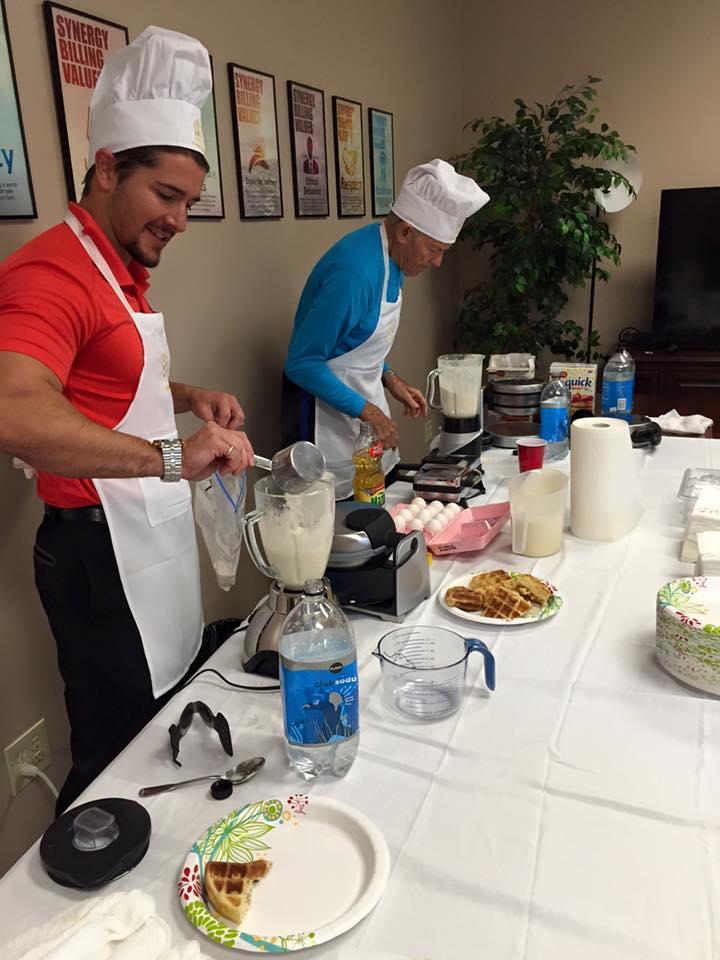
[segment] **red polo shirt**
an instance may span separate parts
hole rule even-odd
[[[142,342],[134,322],[69,227],[64,222],[40,234],[0,264],[0,350],[21,353],[44,363],[62,382],[64,395],[86,417],[110,429],[121,421],[135,395],[144,360]],[[126,267],[94,219],[76,203],[69,206],[108,263],[133,310],[152,312],[144,296],[149,284],[147,270],[134,260]],[[73,479],[40,472],[37,483],[37,494],[47,503],[61,507],[75,507],[100,503],[92,480]]]

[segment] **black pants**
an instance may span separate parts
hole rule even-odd
[[[107,526],[96,522],[66,523],[46,515],[37,533],[34,554],[36,585],[56,642],[59,667],[65,686],[65,701],[71,729],[72,767],[56,803],[56,815],[62,813],[145,725],[173,693],[154,699],[149,671],[139,632],[125,598]]]

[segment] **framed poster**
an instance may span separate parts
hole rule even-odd
[[[203,105],[201,113],[201,121],[205,146],[205,155],[210,168],[205,178],[200,200],[191,207],[188,216],[193,219],[225,219],[221,171],[219,158],[218,135],[215,102],[215,91],[214,68],[213,60],[210,55],[210,63],[213,80],[212,92]]]
[[[329,211],[324,96],[324,91],[288,80],[287,88],[296,217],[328,217]]]
[[[0,0],[0,219],[23,218],[36,218],[37,214],[31,177],[10,43],[4,0]]]
[[[362,126],[362,107],[360,103],[340,97],[332,96],[335,158],[336,182],[338,217],[364,217],[366,212],[365,203],[364,159]]]
[[[278,219],[283,217],[282,183],[279,156],[275,80],[273,75],[228,62],[228,68],[241,214],[241,219]]]
[[[370,156],[372,207],[373,217],[385,216],[389,212],[394,198],[394,162],[393,117],[392,113],[369,107],[368,116],[370,143]]]
[[[129,42],[128,31],[124,26],[45,0],[44,9],[51,68],[68,197],[76,202],[82,194],[82,183],[88,168],[89,130],[89,110],[91,97],[99,74],[108,56]]]

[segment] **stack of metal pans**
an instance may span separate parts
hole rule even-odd
[[[531,418],[539,414],[541,394],[545,384],[541,379],[501,379],[490,381],[488,393],[488,408],[504,417]]]

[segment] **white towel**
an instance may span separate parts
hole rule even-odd
[[[179,948],[171,948],[170,927],[157,913],[154,899],[140,890],[124,893],[117,893],[98,899],[88,899],[72,906],[44,924],[30,928],[9,941],[2,956],[6,960],[206,960],[196,943],[188,943]]]
[[[651,417],[649,418],[658,424],[664,432],[683,433],[702,436],[709,427],[713,425],[713,420],[699,414],[688,416],[682,416],[674,409],[659,417]]]

